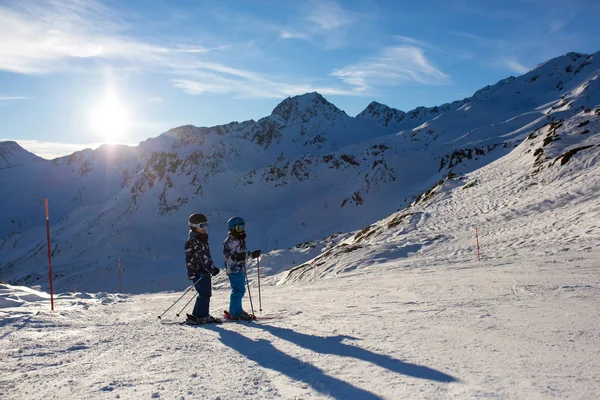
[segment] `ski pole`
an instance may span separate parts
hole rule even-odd
[[[198,294],[196,292],[194,296],[194,297],[191,298],[179,312],[179,313],[176,314],[177,317],[179,317],[179,316],[185,309],[190,303],[190,302],[196,298]]]
[[[159,314],[158,319],[162,319],[160,318],[167,312],[184,297],[195,285],[198,281],[195,282],[187,288],[187,289],[175,302],[160,315]]]
[[[249,283],[248,276],[245,264],[244,263],[243,268],[245,275],[248,291],[249,298],[251,307],[252,314],[254,317],[254,310],[251,295]]]
[[[262,314],[262,307],[261,294],[260,275],[260,255],[257,259],[257,267],[258,285],[259,303],[259,310]]]

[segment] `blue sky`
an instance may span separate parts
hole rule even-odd
[[[543,61],[571,51],[590,53],[600,50],[600,2],[595,0],[455,1],[311,1],[232,0],[228,1],[108,0],[38,0],[26,1],[9,0],[0,3],[0,140],[14,140],[38,155],[51,158],[105,142],[136,144],[179,125],[209,126],[264,117],[285,97],[316,91],[353,117],[374,100],[405,111],[421,106],[433,106],[467,97],[480,88],[511,75],[519,75]]]

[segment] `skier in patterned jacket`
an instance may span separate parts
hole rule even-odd
[[[245,221],[240,217],[233,217],[228,220],[228,229],[229,233],[224,242],[224,247],[223,251],[225,260],[225,266],[232,290],[230,297],[230,301],[229,312],[231,319],[239,319],[250,320],[256,318],[242,309],[242,299],[246,290],[245,284],[246,274],[246,259],[250,256],[257,259],[260,255],[261,251],[257,249],[249,253],[246,249],[246,244]]]
[[[201,214],[192,214],[187,221],[190,229],[189,236],[185,244],[185,255],[188,278],[193,281],[198,294],[192,314],[187,314],[187,323],[219,323],[222,321],[209,315],[210,299],[212,292],[212,287],[211,276],[215,276],[221,271],[214,264],[211,257],[206,230],[208,226],[208,221],[205,215]]]

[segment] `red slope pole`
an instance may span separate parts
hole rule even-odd
[[[49,216],[49,212],[48,199],[45,199],[46,224],[47,237],[48,249],[48,255],[49,281],[51,300],[51,310],[54,311],[53,290],[52,266],[51,261],[51,252],[50,233]]]

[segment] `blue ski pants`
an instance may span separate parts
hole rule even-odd
[[[231,290],[229,311],[230,315],[236,317],[241,315],[243,310],[242,305],[242,299],[246,291],[246,286],[245,275],[244,271],[239,271],[241,272],[233,273],[228,275],[232,292]]]

